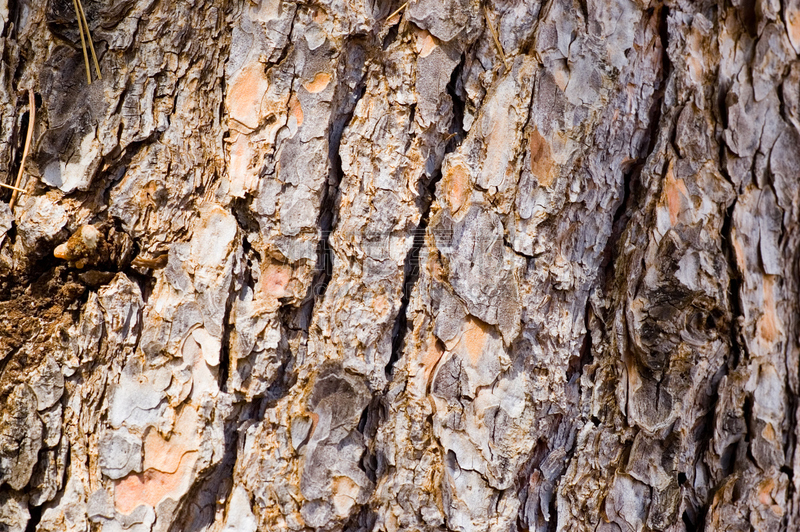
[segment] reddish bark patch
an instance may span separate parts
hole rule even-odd
[[[444,184],[446,199],[450,206],[451,212],[456,213],[466,201],[471,189],[470,184],[470,173],[468,168],[461,163],[449,167],[445,175]]]
[[[555,180],[555,165],[552,156],[552,150],[550,145],[543,136],[539,132],[535,127],[530,134],[529,143],[531,170],[532,174],[536,177],[541,186],[550,187]]]
[[[259,124],[260,104],[267,87],[267,82],[263,68],[260,63],[256,62],[242,68],[236,75],[229,90],[227,99],[229,108],[230,116],[237,121],[252,129],[256,128]]]

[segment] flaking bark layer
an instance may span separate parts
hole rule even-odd
[[[64,0],[0,0],[0,183],[14,184],[29,129],[33,134],[17,204],[9,207],[11,190],[0,191],[0,530],[52,532],[458,531],[800,531],[800,455],[797,450],[800,347],[800,1],[418,0],[403,2],[243,0],[84,0],[82,4],[103,75],[88,85],[74,3]]]

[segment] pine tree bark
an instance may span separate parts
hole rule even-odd
[[[631,0],[413,0],[409,2],[241,0],[83,0],[89,34],[81,36],[75,3],[64,0],[0,0],[0,182],[13,186],[20,167],[23,177],[15,206],[7,189],[0,201],[0,531],[568,531],[800,530],[798,431],[800,252],[800,0],[645,1]],[[102,78],[83,57],[92,35]]]

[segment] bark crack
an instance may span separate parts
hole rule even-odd
[[[311,306],[308,312],[312,314],[317,301],[323,299],[332,276],[333,270],[334,253],[330,243],[330,237],[334,230],[337,222],[339,188],[344,175],[340,153],[341,140],[344,130],[352,120],[358,103],[364,95],[366,88],[366,72],[364,65],[360,65],[360,77],[353,88],[346,83],[339,87],[345,94],[337,94],[335,100],[339,101],[341,105],[340,112],[331,122],[328,144],[328,156],[330,163],[330,169],[322,201],[318,221],[321,237],[318,247],[317,276],[310,288]],[[346,45],[342,53],[345,58],[349,53],[348,46],[360,47],[360,42],[352,41]]]
[[[421,218],[418,226],[414,231],[412,247],[406,256],[404,268],[403,293],[400,306],[392,334],[392,350],[389,361],[385,368],[386,378],[391,379],[394,366],[401,356],[404,346],[404,341],[407,331],[407,311],[410,298],[419,278],[420,254],[425,244],[425,236],[427,232],[431,208],[436,198],[436,186],[442,177],[442,163],[448,154],[454,152],[461,144],[465,136],[463,125],[465,99],[459,86],[459,78],[464,67],[466,56],[462,54],[460,63],[454,68],[447,86],[447,92],[452,102],[452,120],[449,129],[450,133],[445,139],[446,144],[444,155],[427,183],[423,183],[424,187],[421,204]]]

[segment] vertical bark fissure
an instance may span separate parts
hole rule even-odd
[[[43,511],[43,506],[34,506],[30,505],[29,508],[29,512],[30,516],[25,532],[36,532],[36,529],[39,524],[40,523]],[[39,453],[45,452],[47,451],[43,450]]]
[[[197,512],[197,507],[214,507],[229,498],[233,485],[232,480],[238,455],[238,449],[241,444],[240,437],[246,422],[260,416],[258,401],[242,402],[236,407],[236,411],[226,423],[224,435],[224,450],[220,463],[207,471],[196,480],[191,490],[184,498],[181,505],[174,511],[177,517],[169,527],[169,532],[192,532],[206,529],[214,524],[214,515],[209,515],[210,519],[203,519],[203,512]]]
[[[223,393],[227,393],[228,389],[227,384],[230,360],[230,350],[231,334],[234,326],[231,322],[231,314],[233,305],[237,295],[235,288],[236,280],[231,278],[229,292],[229,296],[226,301],[223,322],[222,336],[220,350],[220,357],[218,381],[220,389]]]
[[[425,236],[427,232],[431,208],[436,198],[436,187],[442,177],[441,161],[434,171],[428,183],[421,183],[423,190],[420,209],[421,213],[420,222],[414,232],[412,246],[405,259],[404,270],[403,288],[400,308],[393,328],[392,339],[392,351],[385,370],[388,379],[390,382],[394,366],[401,356],[404,346],[405,336],[408,331],[407,320],[407,312],[410,298],[419,278],[420,254],[425,246]],[[466,55],[462,54],[460,63],[454,68],[447,86],[447,93],[451,99],[453,110],[453,117],[449,130],[451,136],[445,140],[446,144],[443,160],[450,153],[456,151],[465,135],[463,127],[463,111],[465,103],[462,97],[458,94],[457,83],[463,69]],[[387,387],[391,384],[387,381]]]
[[[19,171],[23,150],[23,144],[27,134],[27,128],[30,127],[29,121],[30,111],[24,111],[19,120],[19,127],[13,130],[10,144],[14,150],[12,156],[12,163],[8,165],[8,176],[11,182],[5,184],[14,185],[14,177]],[[11,196],[13,191],[2,186],[0,192],[2,195],[1,199],[6,202]]]
[[[724,212],[721,229],[721,250],[726,262],[729,276],[727,293],[728,297],[728,306],[727,310],[730,320],[728,335],[728,353],[720,372],[724,375],[729,375],[747,363],[749,356],[746,344],[743,339],[740,322],[744,311],[741,299],[742,279],[736,264],[733,228],[733,214],[738,202],[738,197],[742,192],[730,175],[725,164],[728,149],[724,140],[719,138],[719,149],[717,155],[717,166],[721,176],[729,183],[735,194],[734,199]],[[725,477],[735,474],[739,457],[739,447],[744,445],[749,447],[752,411],[752,397],[746,396],[744,402],[744,431],[739,441],[723,449],[719,465]],[[716,385],[710,404],[707,420],[708,426],[699,442],[698,449],[699,453],[708,453],[713,441],[715,429],[719,429],[717,418],[721,389]],[[729,88],[720,83],[717,88],[719,95],[716,99],[715,117],[722,130],[729,128],[726,97]],[[713,503],[713,497],[708,497],[705,501],[701,501],[699,506],[694,508],[695,516],[691,521],[699,532],[705,532],[707,525],[707,519]],[[712,490],[721,489],[723,483],[717,481],[716,485],[709,486]],[[746,453],[747,459],[755,463],[749,449]],[[756,31],[751,27],[751,34]],[[754,170],[751,166],[750,173]]]
[[[235,288],[237,281],[235,273],[231,278],[222,324],[222,335],[220,347],[218,382],[220,390],[224,393],[228,393],[228,380],[230,367],[231,335],[234,325],[231,321],[232,309],[235,300],[238,296],[238,292]],[[238,231],[241,235],[242,254],[241,275],[246,276],[250,274],[250,268],[247,239],[245,235],[246,221],[238,203],[233,201],[229,208],[235,219]],[[223,144],[229,138],[230,130],[228,126],[230,117],[226,111],[228,103],[227,84],[226,76],[222,74],[219,79],[221,90],[220,100],[216,110],[215,123],[219,124],[223,131],[221,138]],[[228,161],[227,157],[223,157],[223,166],[215,175],[216,181],[208,184],[209,191],[218,187],[222,177],[230,169],[226,167]],[[232,34],[232,30],[228,29],[224,39],[229,53]],[[225,9],[220,19],[224,21],[228,20],[231,14],[229,9]],[[229,60],[224,60],[223,72],[227,70],[229,65]],[[214,470],[223,468],[224,459]],[[228,449],[226,440],[226,459]]]
[[[797,389],[790,376],[793,370],[787,367],[786,388],[790,393],[786,393],[787,433],[784,439],[784,448],[785,464],[780,467],[780,471],[786,474],[789,480],[787,488],[787,499],[790,503],[790,509],[787,513],[787,519],[791,519],[791,515],[797,515],[799,509],[795,507],[797,487],[794,480],[795,472],[793,467],[794,457],[797,451],[797,436],[798,414],[800,414],[800,400],[797,394],[800,390]],[[787,124],[791,122],[787,109],[783,83],[786,83],[786,73],[782,75],[784,82],[776,86],[780,115]],[[792,231],[796,231],[796,226],[787,226],[787,218],[786,213],[782,208],[781,225],[781,248],[792,244]],[[794,285],[800,280],[796,263],[786,267],[788,276],[794,276]],[[791,353],[791,343],[800,341],[800,332],[793,338],[791,334],[787,334],[787,344],[784,348],[785,353]],[[800,360],[792,360],[792,356],[785,356],[787,366],[795,364],[794,372],[800,371]],[[782,12],[786,14],[787,2],[781,1]],[[770,184],[776,196],[774,180]],[[795,254],[800,253],[800,249],[795,249]]]
[[[330,244],[330,236],[336,228],[336,224],[340,214],[338,208],[339,192],[344,173],[340,153],[341,142],[344,131],[353,118],[358,103],[364,95],[366,88],[366,69],[363,68],[358,82],[354,88],[349,87],[345,81],[337,89],[346,92],[337,96],[343,104],[337,115],[331,122],[328,144],[328,156],[331,166],[321,204],[320,214],[318,220],[321,235],[318,249],[317,276],[310,288],[310,296],[313,300],[310,305],[309,315],[313,314],[317,302],[323,300],[333,273],[334,252]],[[346,58],[350,46],[361,46],[360,41],[356,40],[344,44],[342,55]]]

